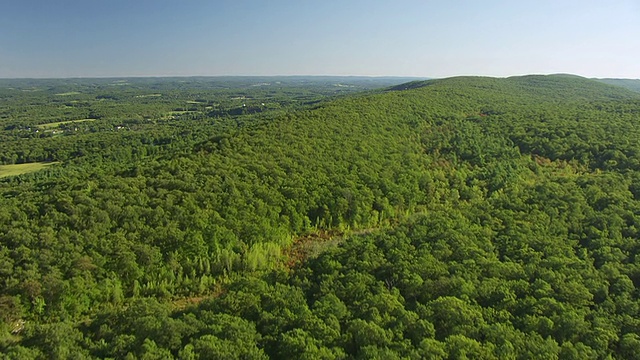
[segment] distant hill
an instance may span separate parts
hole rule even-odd
[[[414,81],[394,86],[388,89],[394,91],[410,90],[433,85],[437,88],[443,87],[470,90],[484,90],[488,93],[498,93],[509,94],[513,97],[524,96],[532,96],[539,100],[586,100],[628,98],[634,96],[626,90],[620,89],[620,85],[603,81],[598,81],[570,74],[555,74],[553,75],[534,75],[516,76],[503,79],[487,77],[465,76],[423,81]],[[477,93],[478,100],[485,96],[481,93]],[[637,80],[629,80],[630,85]]]
[[[606,79],[595,79],[598,81],[609,84],[626,88],[635,91],[640,92],[640,79],[616,79],[608,78]]]

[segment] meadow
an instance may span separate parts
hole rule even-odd
[[[0,178],[15,176],[36,172],[50,166],[60,164],[60,162],[37,162],[33,163],[12,164],[8,165],[0,165]]]
[[[40,124],[36,126],[40,129],[52,129],[60,126],[61,125],[71,124],[89,122],[96,121],[96,119],[81,119],[77,120],[72,120],[62,121],[50,123]]]

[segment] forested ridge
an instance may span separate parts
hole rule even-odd
[[[620,79],[610,78],[606,78],[604,79],[599,79],[597,80],[608,84],[609,84],[623,87],[631,90],[640,92],[640,79]]]
[[[6,164],[36,161],[61,161],[38,172],[0,179],[0,350],[7,359],[85,358],[202,359],[219,358],[440,359],[631,359],[640,357],[640,233],[640,95],[626,89],[570,75],[512,77],[504,79],[465,77],[406,83],[389,88],[336,97],[326,84],[299,99],[259,88],[210,91],[146,85],[126,92],[99,87],[69,95],[78,85],[52,90],[48,98],[28,92],[18,95],[6,88],[0,92],[2,123],[0,158]],[[304,258],[292,262],[293,249],[315,246]],[[66,106],[46,105],[64,95]]]

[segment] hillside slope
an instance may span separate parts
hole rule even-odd
[[[408,358],[503,357],[626,358],[640,342],[637,260],[640,199],[640,94],[579,77],[559,75],[500,79],[464,77],[412,83],[371,94],[349,96],[283,115],[256,117],[192,147],[192,151],[167,154],[131,165],[115,164],[103,169],[68,166],[49,179],[27,176],[2,183],[0,205],[0,268],[6,279],[1,285],[4,332],[24,319],[32,326],[15,338],[7,335],[0,346],[15,358],[64,351],[98,357],[152,356],[283,358]],[[338,231],[348,236],[342,245],[290,270],[281,257],[297,236],[323,231]],[[186,311],[172,312],[167,300],[183,297],[212,298]],[[54,338],[61,330],[75,334],[67,339]],[[80,327],[74,321],[92,318]]]
[[[638,92],[640,92],[640,79],[597,79],[598,81],[612,85],[613,85],[629,89]]]

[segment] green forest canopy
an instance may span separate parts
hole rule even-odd
[[[598,79],[598,81],[605,83],[622,87],[635,91],[640,92],[640,79],[622,79],[608,78],[606,79]]]
[[[4,162],[62,161],[62,165],[0,181],[0,282],[1,348],[8,358],[271,358],[495,358],[630,359],[640,355],[639,251],[640,173],[640,95],[625,89],[570,75],[512,77],[504,79],[465,77],[415,82],[364,93],[338,96],[321,88],[288,88],[272,94],[278,105],[247,112],[247,98],[260,105],[270,95],[262,90],[191,93],[179,87],[96,90],[75,93],[72,84],[50,95],[2,90],[3,138],[0,154]],[[94,118],[57,134],[34,132],[35,124]],[[295,262],[295,250],[330,237],[323,251]],[[50,98],[66,92],[64,107]]]

